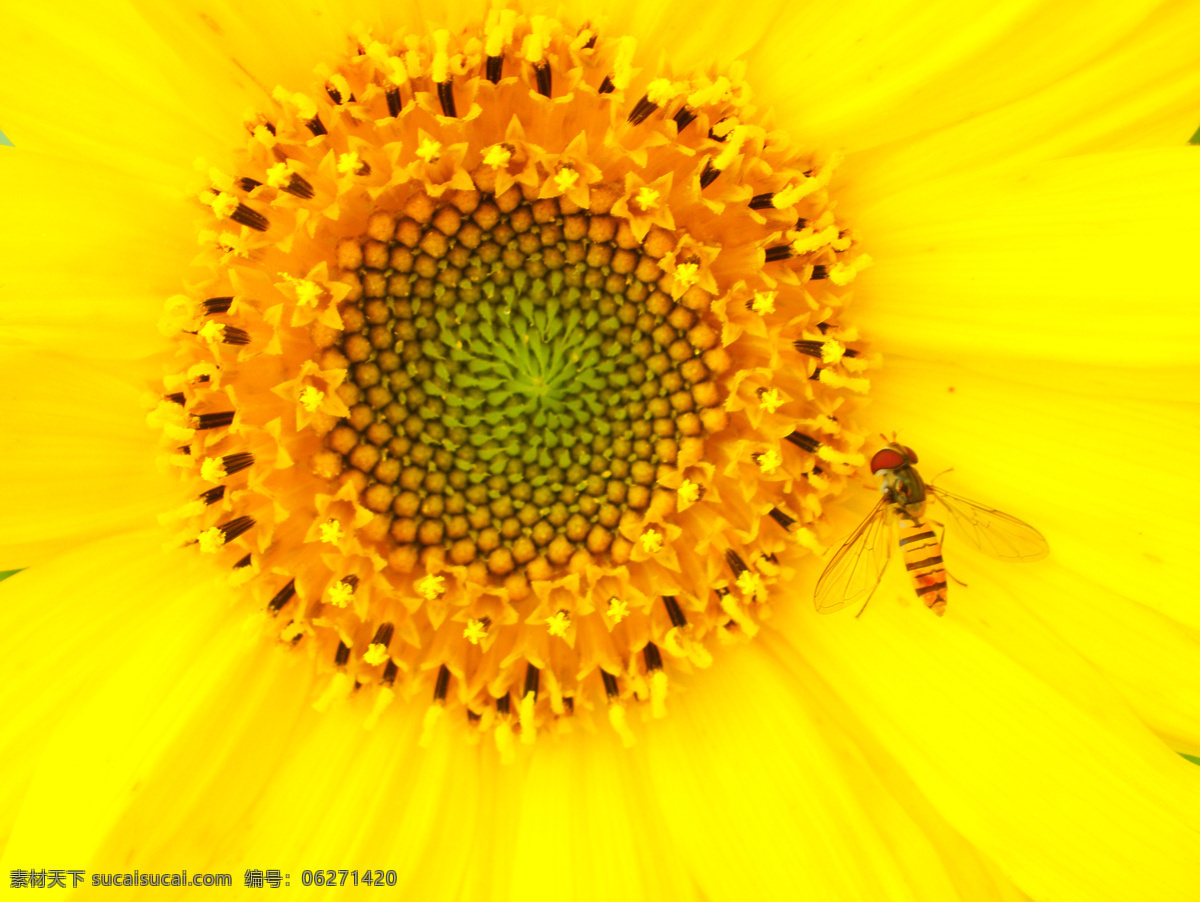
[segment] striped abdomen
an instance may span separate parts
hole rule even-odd
[[[917,595],[935,614],[943,615],[947,602],[947,585],[940,541],[931,527],[920,519],[910,519],[906,515],[900,519],[899,542],[906,568],[910,575]]]

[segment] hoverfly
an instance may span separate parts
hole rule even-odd
[[[978,550],[1002,561],[1034,561],[1045,557],[1049,550],[1046,540],[1036,529],[1011,516],[927,484],[912,465],[919,461],[916,452],[893,441],[875,454],[870,462],[872,472],[881,476],[881,497],[871,512],[843,544],[823,572],[815,587],[814,600],[818,612],[829,613],[861,601],[864,609],[881,581],[895,541],[892,526],[898,523],[898,543],[918,597],[937,615],[943,615],[947,602],[947,576],[942,555],[942,543],[925,517],[926,500],[931,496],[950,514],[961,537]]]

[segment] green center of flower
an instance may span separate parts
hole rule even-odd
[[[716,334],[708,326],[695,330],[697,316],[657,288],[662,273],[649,248],[619,246],[616,218],[564,213],[556,199],[527,202],[515,188],[494,201],[470,193],[439,205],[424,197],[405,206],[407,216],[378,211],[361,241],[341,244],[340,261],[358,275],[357,298],[341,312],[346,328],[337,347],[349,365],[349,377],[338,390],[350,413],[326,439],[358,485],[365,508],[391,516],[389,536],[399,546],[445,545],[454,564],[467,564],[481,557],[497,577],[538,560],[534,570],[567,563],[576,551],[605,552],[624,513],[646,509],[659,465],[675,463],[679,438],[703,431],[696,411],[721,401],[700,355]]]

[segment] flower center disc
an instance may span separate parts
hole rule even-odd
[[[486,201],[478,191],[456,192],[451,202],[436,203],[422,194],[407,202],[405,217],[376,212],[367,228],[389,241],[342,242],[338,262],[359,280],[342,311],[344,333],[328,363],[349,366],[351,377],[337,389],[350,414],[329,435],[321,467],[332,478],[345,462],[365,508],[394,515],[389,532],[415,565],[420,548],[441,545],[455,565],[484,559],[489,573],[500,578],[520,568],[533,579],[547,579],[581,548],[595,556],[608,551],[625,514],[647,509],[660,465],[677,463],[681,440],[691,439],[693,456],[701,456],[702,411],[709,410],[708,422],[721,426],[720,395],[700,354],[716,342],[715,331],[657,287],[663,275],[656,258],[669,248],[665,234],[645,252],[629,231],[619,239],[615,216],[588,216],[554,197],[528,202],[516,188]]]
[[[775,586],[817,542],[809,525],[863,458],[834,415],[849,394],[867,389],[854,331],[836,326],[845,286],[869,260],[834,221],[826,189],[834,161],[800,151],[758,125],[739,73],[678,79],[635,77],[633,42],[504,11],[491,14],[480,34],[437,32],[388,45],[364,33],[337,67],[321,66],[313,95],[277,89],[231,174],[214,168],[200,199],[212,210],[186,294],[170,300],[161,327],[178,340],[163,399],[150,418],[164,433],[164,454],[184,475],[185,497],[163,520],[179,524],[180,542],[224,559],[286,643],[308,647],[326,678],[318,708],[365,685],[375,686],[371,723],[402,693],[430,698],[426,731],[451,706],[508,750],[516,729],[526,741],[599,708],[627,742],[626,705],[640,699],[651,716],[663,715],[670,661],[706,667],[714,643],[754,635]]]

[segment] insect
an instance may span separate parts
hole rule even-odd
[[[846,540],[824,570],[815,588],[814,601],[818,612],[830,613],[861,601],[864,609],[880,583],[895,543],[892,531],[898,531],[898,543],[918,597],[936,614],[943,615],[947,602],[947,576],[942,555],[942,541],[930,524],[942,525],[925,517],[926,500],[931,497],[949,513],[960,536],[978,550],[1000,560],[1018,562],[1039,560],[1049,554],[1046,540],[1036,529],[1009,515],[925,483],[913,465],[919,461],[915,451],[893,440],[873,456],[870,470],[881,477],[881,497],[869,515]]]

